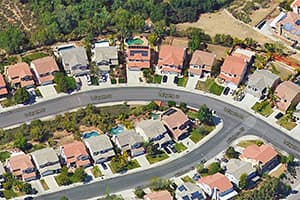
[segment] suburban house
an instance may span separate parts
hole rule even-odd
[[[270,88],[274,90],[277,85],[278,85],[280,81],[280,77],[279,76],[274,74],[268,70],[263,70],[265,69],[261,70],[256,70],[253,74],[249,76],[247,85],[246,90],[247,93],[259,98],[263,98],[264,97],[268,94]]]
[[[230,55],[235,56],[245,59],[248,64],[252,64],[254,60],[255,56],[255,52],[252,51],[247,49],[240,48],[236,48],[232,53],[232,54]]]
[[[279,164],[279,162],[278,153],[274,150],[272,146],[265,144],[259,146],[255,144],[254,144],[245,148],[243,152],[240,156],[240,159],[248,162],[252,163],[252,165],[260,168],[262,173],[266,172],[271,170]]]
[[[0,162],[0,189],[4,187],[2,185],[5,181],[4,174],[7,172],[5,170],[2,162]]]
[[[189,70],[189,75],[192,76],[197,76],[201,77],[206,76],[210,76],[212,66],[216,64],[216,55],[212,53],[204,51],[197,50],[193,53],[188,72]]]
[[[32,68],[38,84],[41,85],[45,85],[53,83],[54,78],[54,74],[59,71],[59,68],[54,58],[49,56],[47,57],[45,57],[34,60],[31,63],[31,68]]]
[[[200,178],[198,181],[198,183],[201,188],[205,193],[207,196],[207,198],[209,198],[213,200],[225,200],[230,199],[238,194],[234,189],[232,184],[226,176],[218,172],[218,173],[204,177]]]
[[[204,196],[201,189],[198,185],[197,185],[193,183],[187,182],[183,184],[178,186],[176,189],[175,194],[176,199],[179,200],[205,200]]]
[[[83,47],[76,47],[74,48],[67,48],[59,51],[60,57],[61,55],[62,64],[66,73],[71,76],[75,76],[75,77],[89,74],[88,63],[88,59],[85,48]]]
[[[82,167],[87,167],[91,165],[90,158],[85,146],[84,143],[83,143],[79,141],[75,141],[72,143],[66,144],[60,147],[60,153],[63,163],[67,165],[67,167],[77,168]]]
[[[33,160],[41,176],[45,176],[57,173],[60,171],[61,167],[59,159],[57,153],[51,148],[45,148],[32,152],[31,155]]]
[[[177,108],[173,107],[161,114],[161,119],[170,132],[171,136],[176,140],[180,140],[183,139],[189,135],[189,130],[191,126],[192,122],[191,121],[185,113],[181,110]]]
[[[115,66],[119,65],[118,56],[118,51],[116,46],[106,46],[104,47],[96,47],[93,49],[94,55],[93,53],[92,61],[94,61],[99,70],[98,72],[101,74],[105,73],[109,73],[110,69],[111,66]]]
[[[300,121],[300,103],[298,103],[294,112],[293,113],[293,118],[299,125]]]
[[[233,90],[236,90],[240,84],[244,79],[247,71],[247,66],[248,64],[246,59],[242,57],[238,56],[232,56],[232,55],[226,57],[222,66],[221,67],[221,71],[219,75],[219,78],[224,81],[224,83],[225,85]]]
[[[299,41],[300,39],[300,23],[299,6],[294,5],[293,10],[297,12],[288,12],[277,22],[276,27],[277,28],[276,32],[283,37],[292,41]]]
[[[85,139],[84,141],[86,145],[89,150],[90,154],[93,159],[95,163],[99,164],[109,160],[115,155],[114,149],[109,137],[107,135],[103,134],[101,135],[95,136]]]
[[[299,15],[300,15],[300,0],[295,0],[291,3],[291,7],[293,11],[293,12]]]
[[[225,176],[233,183],[238,187],[239,187],[239,183],[241,175],[243,174],[247,174],[247,177],[249,181],[255,177],[257,176],[256,169],[251,163],[238,159],[230,159],[226,165],[226,171]]]
[[[8,66],[7,66],[5,70],[5,74],[11,86],[15,88],[21,87],[30,88],[34,87],[34,82],[33,75],[28,64],[24,62],[23,62],[12,65]]]
[[[143,137],[140,135],[134,130],[126,130],[120,134],[116,135],[113,136],[113,140],[117,147],[123,152],[130,152],[130,154],[132,157],[144,154],[143,141],[144,143]]]
[[[173,199],[170,193],[171,192],[169,192],[166,190],[161,190],[163,191],[158,191],[149,193],[145,195],[144,196],[144,200],[171,200]]]
[[[172,140],[169,135],[163,123],[159,120],[143,120],[136,124],[135,128],[136,132],[142,136],[145,142],[146,141],[152,142],[155,144],[160,148],[167,144]]]
[[[24,181],[29,181],[34,180],[37,178],[36,169],[29,155],[26,155],[22,152],[17,152],[19,153],[12,154],[10,158],[8,159],[6,163],[6,167],[15,177]]]
[[[277,99],[275,104],[278,109],[284,112],[286,112],[292,103],[295,104],[299,103],[300,99],[300,87],[296,84],[290,81],[285,81],[283,82],[277,86],[274,93]]]
[[[151,51],[149,46],[147,45],[129,45],[127,51],[127,65],[129,70],[138,70],[150,68],[151,64]]]
[[[3,97],[8,94],[8,92],[5,80],[2,74],[0,74],[0,98]]]
[[[160,46],[158,62],[158,67],[160,70],[162,74],[177,74],[177,75],[181,74],[183,67],[186,54],[186,49],[181,47],[174,46],[168,45],[162,45]]]

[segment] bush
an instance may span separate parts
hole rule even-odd
[[[112,78],[111,80],[111,84],[116,84],[117,82],[115,78]]]
[[[21,88],[17,89],[17,90],[14,95],[14,99],[16,103],[21,104],[23,104],[29,101],[30,99],[30,95],[28,91],[24,88]]]
[[[225,153],[226,157],[230,159],[234,158],[238,158],[239,154],[240,153],[236,152],[234,148],[230,146],[226,151]]]
[[[222,170],[220,164],[218,162],[215,162],[211,163],[208,167],[208,174],[211,175],[215,174],[215,173],[223,171]]]
[[[141,187],[137,187],[134,193],[135,193],[135,194],[138,198],[143,199],[144,195],[146,194],[142,188]]]

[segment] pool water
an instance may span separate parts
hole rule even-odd
[[[129,45],[139,45],[143,44],[143,40],[139,38],[134,38],[136,39],[129,39],[125,42]]]
[[[98,136],[100,134],[96,131],[94,131],[90,132],[84,133],[82,138],[85,139],[95,136]]]
[[[111,129],[111,134],[113,135],[117,135],[123,132],[124,130],[125,129],[121,126],[119,125]]]
[[[159,114],[153,113],[151,113],[150,117],[151,115],[151,119],[156,120],[159,118]]]

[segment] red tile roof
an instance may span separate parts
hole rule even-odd
[[[0,74],[0,95],[3,95],[8,94],[8,91],[6,87],[6,83],[4,79],[3,75]]]
[[[69,164],[75,162],[78,166],[82,166],[86,164],[90,163],[90,161],[88,160],[84,162],[76,159],[80,156],[88,155],[85,145],[81,142],[79,141],[75,141],[72,143],[70,143],[62,146],[64,153],[67,159],[67,163]],[[88,163],[86,163],[87,161]]]
[[[168,191],[164,190],[162,191],[152,192],[148,194],[147,193],[144,197],[144,200],[172,200],[172,196],[171,195]]]
[[[20,80],[23,78],[28,76],[32,77],[32,74],[28,64],[24,62],[20,62],[22,63],[16,63],[18,64],[8,66],[6,70],[7,75],[10,79],[12,84],[21,83],[21,87],[24,87],[35,84],[33,80]],[[14,78],[16,79],[13,79]]]
[[[296,0],[291,4],[292,8],[293,6],[297,6],[300,7],[300,0]]]
[[[230,182],[226,176],[218,172],[219,173],[217,173],[213,175],[207,176],[200,179],[199,179],[198,183],[208,185],[211,189],[216,188],[221,192],[221,193],[226,191],[232,188],[233,188],[233,186],[231,182]]]
[[[276,96],[280,98],[280,100],[276,102],[276,105],[280,110],[285,111],[287,110],[291,103],[296,97],[300,95],[300,87],[296,84],[290,81],[284,81],[276,87],[275,92],[274,92]]]
[[[190,64],[194,65],[198,65],[202,66],[203,65],[212,66],[214,64],[216,57],[216,55],[212,53],[198,50],[196,50],[193,54],[191,59]]]
[[[32,163],[31,159],[29,155],[22,154],[18,154],[20,155],[17,155],[10,157],[8,161],[10,168],[10,169],[15,176],[23,175],[21,176],[25,179],[32,177],[35,177],[36,175],[36,173],[35,172],[29,173],[23,173],[23,169],[24,170],[31,168],[34,168],[33,161]]]
[[[185,49],[181,47],[177,47],[168,45],[164,45],[160,46],[158,65],[161,66],[166,65],[181,66],[183,65],[185,50]]]
[[[147,46],[130,46],[132,47],[128,47],[127,55],[128,63],[128,67],[131,68],[150,68],[150,64],[151,54],[150,48]],[[141,53],[143,52],[147,53],[145,54]],[[134,48],[135,47],[137,48]]]
[[[260,147],[255,144],[254,144],[245,148],[243,152],[240,156],[241,159],[245,158],[247,159],[251,159],[259,161],[263,164],[265,164],[271,160],[279,154],[274,150],[272,146],[265,144],[264,144],[261,146]]]
[[[54,78],[55,77],[51,74],[54,72],[59,71],[58,65],[53,57],[47,56],[49,57],[45,57],[37,59],[31,62],[34,64],[36,70],[39,75],[43,74],[50,73],[49,75],[43,77],[39,77],[39,83],[41,83],[53,80]]]

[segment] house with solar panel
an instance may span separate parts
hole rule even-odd
[[[283,14],[281,18],[276,24],[276,32],[280,35],[292,41],[300,41],[300,16],[298,13],[292,12],[287,12],[284,16]]]
[[[180,185],[178,186],[175,192],[175,195],[176,199],[181,200],[205,200],[205,198],[200,187],[193,183],[187,182]]]

